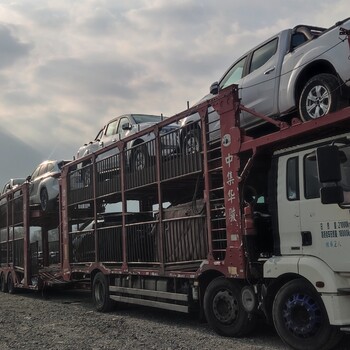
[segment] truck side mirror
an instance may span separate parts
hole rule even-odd
[[[323,204],[338,204],[344,202],[344,195],[343,188],[340,186],[331,186],[329,187],[325,187],[321,188],[320,192],[321,202]]]
[[[211,84],[210,89],[210,93],[214,95],[218,94],[219,90],[219,83],[217,82],[213,82],[215,83]]]
[[[341,181],[340,154],[338,147],[334,145],[324,146],[320,147],[316,150],[318,167],[319,179],[321,183],[337,182]]]
[[[316,150],[319,178],[321,183],[325,184],[325,186],[321,188],[320,192],[321,202],[324,204],[339,204],[344,202],[344,195],[343,188],[335,183],[340,182],[342,178],[341,171],[341,162],[344,162],[344,156],[346,162],[346,156],[344,152],[340,151],[336,145],[329,145],[320,147]]]

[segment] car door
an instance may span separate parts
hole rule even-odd
[[[31,176],[29,189],[30,197],[30,202],[33,203],[38,203],[39,201],[39,187],[42,176],[46,171],[47,167],[46,163],[38,166]]]
[[[126,123],[127,124],[132,128],[132,121],[129,119],[130,118],[125,116],[120,118],[119,123],[117,130],[118,138],[120,140],[126,137],[127,136],[131,135],[130,130],[132,129],[127,129],[123,129],[123,125],[124,127],[125,128]]]
[[[276,100],[277,76],[279,71],[278,64],[279,65],[277,52],[279,39],[280,38],[276,37],[251,52],[249,56],[249,66],[247,74],[241,84],[241,97],[243,105],[265,115],[272,115],[276,113]],[[243,112],[243,123],[247,125],[253,122],[257,118],[246,112]]]
[[[119,135],[117,134],[117,130],[119,119],[112,121],[106,126],[105,131],[101,138],[100,142],[100,146],[101,148],[106,147],[114,142],[118,141],[119,139]]]

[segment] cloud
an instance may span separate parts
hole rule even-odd
[[[281,30],[302,23],[328,27],[343,18],[344,9],[348,8],[348,0],[319,0],[284,2],[277,0],[264,1],[253,0],[248,3],[236,0],[222,0],[218,3],[210,0],[181,0],[173,2],[166,0],[132,0],[124,1],[94,0],[74,1],[22,0],[0,3],[0,118],[2,129],[16,135],[23,141],[40,152],[60,158],[71,157],[80,145],[94,138],[101,126],[114,116],[132,112],[172,115],[186,108],[186,100],[192,104],[207,94],[210,84],[219,78],[235,59],[252,47]]]
[[[4,24],[0,24],[0,69],[3,69],[7,67],[15,64],[20,59],[28,55],[28,54],[31,49],[31,45],[22,42],[17,38],[14,35],[10,27]]]
[[[124,97],[130,95],[129,85],[136,75],[140,73],[142,67],[133,66],[125,62],[120,62],[92,60],[88,58],[80,60],[71,58],[66,59],[52,60],[39,67],[35,76],[39,84],[43,84],[48,89],[52,89],[62,94],[74,94],[78,97],[85,94],[107,97],[111,95]]]
[[[0,179],[0,190],[2,190],[4,184],[11,178],[24,178],[31,174],[32,172],[39,163],[44,160],[43,155],[39,152],[18,138],[0,130],[0,158],[1,162]]]

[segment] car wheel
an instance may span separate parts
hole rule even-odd
[[[187,131],[183,138],[182,146],[183,152],[186,155],[201,152],[202,146],[201,148],[201,143],[200,130],[198,129],[194,129]]]
[[[277,332],[283,341],[294,349],[303,350],[324,350],[329,349],[341,340],[338,328],[330,326],[327,314],[321,298],[315,289],[308,282],[301,279],[296,279],[287,283],[280,289],[275,298],[273,305],[273,321]]]
[[[49,207],[49,200],[48,193],[46,188],[42,188],[40,192],[40,203],[42,211],[48,211]]]
[[[333,112],[340,108],[341,98],[339,88],[339,83],[336,77],[331,74],[320,74],[311,78],[306,84],[301,93],[299,101],[299,112],[302,119],[306,121],[319,118],[331,112]]]
[[[149,157],[147,149],[145,145],[139,144],[137,145],[136,145],[132,155],[132,170],[135,171],[140,171],[144,170],[149,163]]]

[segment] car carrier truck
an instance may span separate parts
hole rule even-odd
[[[257,318],[263,317],[272,322],[283,341],[293,348],[316,350],[333,348],[350,328],[350,107],[304,123],[297,116],[287,121],[276,120],[254,113],[266,122],[263,127],[255,130],[244,130],[240,125],[240,111],[246,107],[240,105],[236,85],[221,90],[219,95],[140,132],[85,157],[64,165],[60,181],[58,208],[50,213],[43,213],[38,207],[30,207],[27,182],[0,197],[0,269],[1,291],[13,293],[20,288],[39,290],[45,287],[90,287],[95,308],[101,312],[107,312],[121,303],[142,305],[187,313],[198,312],[220,335],[238,337],[253,333]],[[209,135],[208,106],[214,107],[220,117],[220,136],[215,140]],[[159,132],[169,123],[178,123],[192,113],[199,113],[200,120],[167,133]],[[200,129],[200,148],[183,147],[182,139]],[[156,136],[148,142],[127,147],[129,141],[151,132]],[[136,171],[127,160],[143,155],[146,166]],[[170,143],[180,145],[173,153],[164,153],[161,148]],[[99,156],[113,148],[118,150],[110,157]]]

